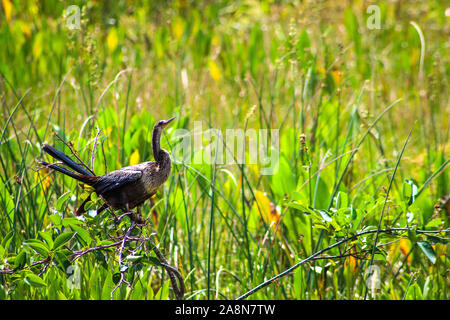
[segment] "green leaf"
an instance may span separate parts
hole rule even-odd
[[[65,251],[67,250],[63,249],[56,252],[55,251],[54,258],[55,260],[60,269],[66,271],[67,269],[71,264],[70,260],[68,259],[68,255]]]
[[[82,225],[83,223],[84,222],[76,218],[65,218],[62,220],[62,224],[65,228],[66,227],[74,225]]]
[[[63,208],[64,205],[69,197],[70,197],[71,193],[70,191],[63,194],[63,195],[59,197],[56,204],[56,208],[58,212],[62,212]]]
[[[60,226],[62,222],[61,216],[57,213],[53,214],[52,213],[49,217],[50,220],[54,226]]]
[[[430,243],[426,241],[420,241],[416,243],[418,244],[418,245],[430,261],[434,264],[435,264],[436,260],[436,255],[434,250]]]
[[[407,179],[403,184],[403,197],[407,199],[408,201],[408,206],[412,204],[415,200],[418,194],[418,188],[416,182],[412,179]]]
[[[47,232],[39,231],[38,233],[41,238],[49,245],[47,246],[53,246],[52,232]]]
[[[121,277],[121,273],[119,272],[115,273],[114,273],[112,277],[112,280],[115,285],[117,285],[120,281]]]
[[[75,234],[75,232],[66,232],[59,235],[58,236],[55,240],[54,242],[53,249],[51,250],[55,250],[61,247],[71,240]]]
[[[447,244],[448,242],[449,241],[445,238],[443,238],[428,234],[426,234],[427,239],[432,243],[436,243]]]
[[[145,299],[145,295],[143,287],[141,281],[137,281],[132,292],[131,293],[131,299],[134,300],[143,300]]]
[[[443,222],[440,218],[436,218],[431,220],[426,224],[425,228],[426,227],[428,229],[433,227],[440,226]]]
[[[102,288],[101,296],[101,300],[110,300],[111,298],[111,292],[115,286],[115,285],[112,279],[112,275],[109,271],[103,284]],[[116,290],[114,297],[115,297],[119,290]]]
[[[169,290],[170,280],[167,280],[159,290],[155,296],[155,300],[167,300],[169,295]]]
[[[303,205],[299,203],[291,202],[289,202],[285,204],[284,205],[291,208],[296,209],[307,215],[311,214],[311,213],[310,209]]]
[[[126,257],[125,259],[129,261],[135,262],[142,259],[142,256],[140,255],[133,255],[131,254],[127,256]]]
[[[25,283],[26,283],[31,286],[36,287],[45,287],[46,285],[46,284],[43,279],[38,276],[34,274],[30,273],[24,279]]]
[[[3,240],[2,239],[1,245],[5,250],[5,252],[8,252],[8,248],[11,241],[13,239],[14,233],[13,231],[12,231],[8,233]]]
[[[26,262],[26,253],[25,251],[21,251],[16,257],[14,263],[14,268],[21,269],[23,268]]]
[[[30,247],[38,253],[44,256],[48,256],[48,255],[50,251],[47,245],[43,242],[39,240],[35,239],[30,239],[32,240],[28,240],[23,244]]]
[[[155,257],[150,257],[152,256],[148,257],[148,260],[151,265],[160,266],[161,266],[161,262]]]
[[[332,217],[324,210],[319,210],[320,215],[322,216],[323,220],[327,222],[331,222],[332,221]]]
[[[0,184],[0,207],[2,211],[2,215],[7,218],[5,221],[9,220],[10,222],[14,221],[14,217],[15,207],[13,198],[9,193],[4,183]]]
[[[338,209],[343,208],[347,208],[348,204],[348,197],[347,193],[340,191],[339,191],[336,197],[336,208]]]
[[[74,224],[70,226],[72,230],[77,232],[77,236],[81,238],[85,243],[88,247],[91,244],[92,240],[90,235],[89,232],[80,226]]]

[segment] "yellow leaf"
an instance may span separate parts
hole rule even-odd
[[[107,39],[107,45],[110,52],[112,52],[117,48],[118,42],[118,37],[116,28],[111,28],[110,32],[109,32],[106,41]]]
[[[355,273],[357,270],[358,266],[358,262],[356,258],[354,256],[350,255],[344,262],[344,266],[350,269],[352,273]],[[351,253],[352,253],[355,255],[358,253],[354,247],[351,249]]]
[[[40,31],[35,37],[32,49],[32,51],[34,58],[39,58],[42,52],[42,45],[43,39],[42,34]]]
[[[173,20],[172,29],[172,31],[175,37],[179,40],[182,36],[184,32],[184,27],[182,19],[178,17]]]
[[[23,21],[19,21],[19,25],[24,35],[28,38],[32,37],[31,36],[31,28],[29,24],[27,22]]]
[[[264,192],[257,190],[255,193],[256,204],[255,202],[254,205],[257,209],[261,215],[265,222],[275,228],[278,224],[280,219],[280,215],[276,207],[264,193]]]
[[[270,201],[266,195],[261,191],[257,190],[255,193],[256,205],[262,217],[268,222],[271,220],[270,217],[271,216],[270,211]]]
[[[10,20],[13,7],[13,5],[10,0],[2,0],[2,4],[6,20],[7,20],[8,23]]]
[[[140,163],[140,158],[139,149],[137,149],[131,154],[130,159],[130,165],[134,165]]]
[[[403,255],[406,256],[408,255],[411,249],[409,241],[407,238],[402,238],[399,243],[400,249]],[[411,255],[409,255],[407,259],[407,262],[411,262]]]
[[[209,70],[210,74],[214,81],[218,82],[221,80],[222,74],[221,70],[214,60],[209,60],[208,67],[209,65]]]
[[[41,168],[40,170],[36,171],[35,176],[35,180],[37,183],[41,183],[42,188],[41,193],[43,193],[43,191],[47,191],[50,187],[52,183],[52,178],[50,174],[50,172],[48,168]]]

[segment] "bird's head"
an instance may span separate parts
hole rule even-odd
[[[158,121],[155,125],[155,128],[163,129],[171,122],[176,118],[174,117],[171,118],[167,120],[162,120]]]

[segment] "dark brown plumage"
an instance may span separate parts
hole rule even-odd
[[[125,212],[129,212],[134,208],[139,207],[148,199],[155,194],[157,190],[167,179],[171,170],[171,162],[169,153],[165,150],[160,148],[161,131],[175,118],[158,121],[153,129],[152,142],[152,148],[155,162],[146,162],[122,168],[111,172],[102,176],[97,176],[87,170],[60,151],[46,144],[43,145],[43,150],[54,158],[59,160],[66,165],[75,171],[74,172],[56,164],[52,164],[42,161],[41,164],[60,172],[93,187],[96,193],[103,198],[105,204],[99,211],[108,206],[116,210],[122,209]],[[76,212],[81,215],[84,211],[84,202]]]

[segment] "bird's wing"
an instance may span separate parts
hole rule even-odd
[[[142,177],[143,172],[139,170],[117,170],[112,172],[101,177],[100,178],[94,187],[98,194],[103,194],[121,187],[129,183],[136,181]]]

